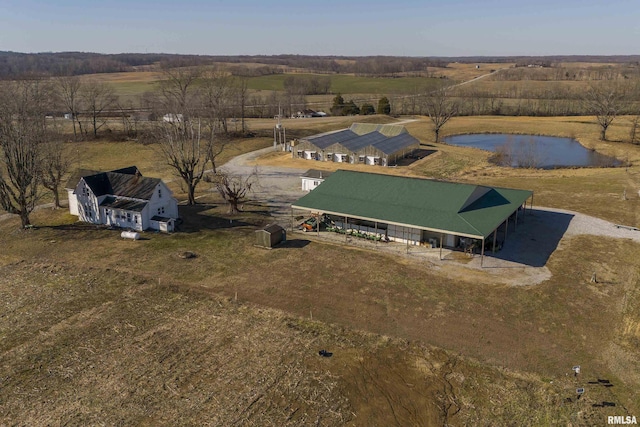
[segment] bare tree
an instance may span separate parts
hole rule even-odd
[[[106,124],[106,118],[102,116],[105,111],[115,107],[117,101],[117,97],[112,87],[106,84],[95,81],[91,81],[86,84],[82,91],[82,96],[84,104],[84,108],[88,111],[92,126],[94,138],[97,138],[99,129]]]
[[[435,142],[439,142],[441,128],[454,116],[457,114],[459,106],[458,101],[453,98],[450,89],[444,88],[427,93],[424,98],[424,107],[426,115],[428,115],[434,126]]]
[[[246,107],[248,95],[248,78],[243,76],[238,77],[237,86],[238,101],[239,101],[241,117],[241,123],[242,127],[241,132],[244,134],[247,130],[245,119],[246,111]]]
[[[36,205],[39,195],[40,174],[42,167],[42,147],[46,140],[46,126],[45,115],[51,95],[46,86],[40,82],[36,81],[28,82],[23,81],[15,83],[9,83],[0,88],[0,206],[6,211],[20,216],[22,229],[30,225],[30,215]]]
[[[163,77],[160,83],[160,98],[166,113],[173,114],[181,114],[187,119],[190,115],[190,111],[194,106],[193,99],[193,86],[199,81],[201,74],[200,69],[190,68],[167,68],[163,69]]]
[[[251,192],[253,185],[257,183],[258,175],[256,170],[247,176],[237,175],[224,170],[219,170],[215,177],[215,185],[219,193],[229,206],[228,213],[231,214],[237,214],[240,210],[239,206],[246,200],[249,193]]]
[[[78,121],[80,112],[80,96],[82,89],[82,84],[80,78],[76,76],[60,77],[56,82],[57,96],[61,103],[71,115],[71,119],[73,125],[74,141],[77,141],[77,132],[76,121]]]
[[[608,128],[614,120],[624,105],[624,92],[618,83],[608,82],[597,85],[591,85],[584,95],[583,101],[585,108],[589,114],[595,115],[600,128],[600,140],[606,141],[606,133]]]
[[[43,187],[51,191],[54,197],[54,209],[61,208],[59,192],[63,177],[67,174],[73,162],[73,160],[62,139],[59,134],[53,135],[49,133],[48,139],[42,146],[42,154],[41,179]]]
[[[158,142],[162,153],[168,165],[171,166],[187,186],[188,200],[188,205],[195,205],[195,189],[202,179],[204,175],[211,151],[208,140],[203,140],[201,136],[201,126],[199,122],[195,123],[188,119],[182,122],[164,123],[160,125]]]
[[[231,112],[232,105],[235,88],[234,89],[231,77],[221,73],[212,72],[205,75],[202,81],[199,92],[199,109],[202,122],[204,126],[210,150],[209,157],[214,173],[216,173],[217,166],[216,159],[222,152],[228,140],[226,136],[228,133],[227,120]],[[220,134],[226,135],[221,137]]]
[[[635,144],[640,144],[640,136],[638,132],[638,128],[640,127],[640,115],[635,115],[632,120],[630,132],[629,137],[630,143]]]
[[[137,117],[133,111],[134,109],[132,103],[128,102],[126,105],[121,102],[117,102],[116,107],[122,121],[123,132],[125,137],[136,138],[138,130],[137,127],[138,124]]]

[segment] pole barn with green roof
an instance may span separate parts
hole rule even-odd
[[[509,218],[514,214],[517,222],[518,209],[526,208],[526,201],[533,198],[532,191],[433,180],[353,171],[337,170],[315,189],[292,204],[292,209],[298,209],[332,216],[337,226],[344,229],[355,229],[368,233],[384,234],[387,239],[416,245],[440,239],[440,247],[456,247],[461,238],[482,240],[482,255],[484,259],[485,242],[492,234],[494,252],[498,228],[504,223],[506,236]]]

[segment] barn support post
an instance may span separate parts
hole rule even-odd
[[[375,235],[376,239],[374,239],[374,243],[376,247],[377,245],[378,229],[378,225],[376,220],[375,225]]]
[[[316,219],[317,231],[317,235],[319,238],[320,224],[320,213],[318,213]]]
[[[407,236],[407,255],[409,252],[409,239]]]
[[[347,232],[348,218],[349,217],[345,216],[344,228],[345,234],[345,242],[347,242],[348,241]]]
[[[532,191],[530,206],[530,214],[532,213],[533,209],[534,194]]]
[[[492,253],[495,254],[496,246],[497,235],[497,231],[498,229],[496,228],[493,233],[493,242]]]
[[[481,267],[483,267],[484,255],[485,239],[483,236],[482,240],[481,255]]]
[[[505,222],[505,231],[504,242],[506,242],[508,233],[508,223],[509,219],[508,216]]]
[[[443,240],[443,233],[441,233],[440,240],[440,260],[442,260],[442,256]]]
[[[294,220],[293,207],[291,207],[291,232],[295,231],[294,230]]]
[[[515,213],[515,219],[514,228],[514,232],[517,231],[518,214],[518,210],[516,210]]]

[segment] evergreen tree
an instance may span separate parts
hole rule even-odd
[[[361,106],[361,114],[366,115],[370,115],[375,114],[375,110],[373,105],[368,103],[366,103]]]
[[[339,92],[334,98],[331,110],[332,115],[344,115],[344,105],[345,107],[344,99]]]
[[[389,115],[391,111],[390,101],[389,101],[387,97],[383,97],[379,100],[378,105],[378,114],[384,114]]]

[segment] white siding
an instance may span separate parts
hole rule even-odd
[[[314,189],[324,181],[322,179],[318,179],[303,177],[302,180],[302,190],[305,191],[310,191]]]
[[[79,215],[78,210],[78,201],[73,189],[69,189],[67,190],[68,194],[68,203],[70,214],[78,216]]]
[[[85,183],[84,179],[81,179],[75,190],[76,196],[76,206],[79,218],[80,221],[93,223],[97,224],[101,224],[101,218],[99,210],[99,201],[94,195],[91,189]]]
[[[407,243],[414,245],[419,245],[421,238],[422,233],[421,230],[413,228],[400,226],[389,224],[387,230],[388,236],[390,240],[398,242]]]
[[[149,205],[148,218],[150,218],[157,215],[169,218],[178,218],[178,212],[177,201],[172,195],[168,187],[161,181],[155,188],[152,196],[149,201]]]
[[[380,162],[381,164],[380,157],[376,156],[366,156],[366,161],[364,162],[368,165],[373,165],[378,164],[379,166]]]
[[[447,247],[455,247],[456,245],[456,236],[454,235],[448,234],[444,236],[444,238],[443,245]]]

